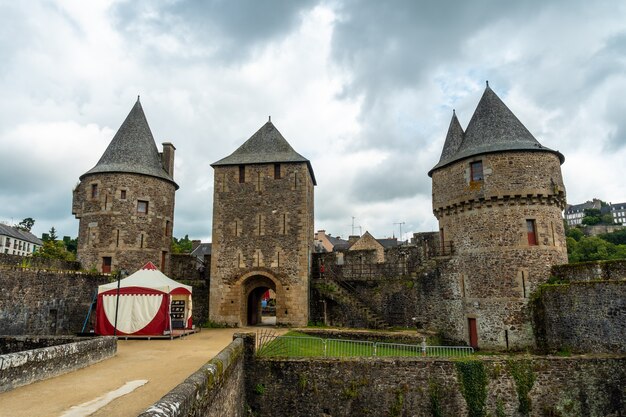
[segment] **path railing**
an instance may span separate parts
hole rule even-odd
[[[281,336],[267,337],[269,335],[261,335],[257,349],[257,355],[268,357],[423,357],[456,357],[471,356],[474,352],[474,348],[463,346],[429,346],[424,342],[419,345],[337,339],[325,339],[314,337]]]

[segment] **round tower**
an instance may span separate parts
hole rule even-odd
[[[560,165],[565,161],[562,154],[541,145],[487,85],[486,89],[465,132],[454,113],[439,163],[431,170],[433,211],[439,222],[441,250],[453,255],[447,266],[445,278],[452,281],[458,308],[454,320],[457,325],[450,334],[474,346],[517,349],[532,346],[534,342],[527,300],[537,286],[549,278],[551,265],[567,263],[567,253],[562,214],[565,204],[565,194]]]
[[[163,143],[163,152],[159,153],[141,105],[139,98],[95,167],[81,176],[79,183],[73,192],[73,213],[79,220],[78,259],[86,269],[94,268],[103,273],[125,270],[131,274],[149,261],[159,266],[164,273],[168,274],[173,223],[175,192],[179,187],[173,180],[174,157],[175,147],[170,143]]]

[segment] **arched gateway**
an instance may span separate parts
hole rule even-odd
[[[245,324],[250,326],[263,324],[263,305],[263,298],[265,294],[272,292],[276,295],[275,299],[276,307],[282,304],[282,297],[278,298],[277,283],[266,275],[252,275],[243,282],[242,289],[242,299],[241,306],[246,308],[242,312],[241,321]],[[280,292],[282,293],[282,287]]]
[[[276,324],[306,325],[308,320],[310,260],[314,242],[313,205],[315,179],[310,162],[293,150],[273,124],[269,121],[231,155],[213,164],[214,173],[213,228],[209,314],[211,321],[239,326],[260,324],[261,320],[261,298],[268,289],[276,294]]]

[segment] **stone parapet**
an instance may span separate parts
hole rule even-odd
[[[0,392],[6,391],[41,380],[50,378],[82,368],[111,357],[115,355],[117,350],[117,340],[113,337],[101,337],[85,339],[78,338],[22,337],[5,337],[0,338],[0,344],[13,346],[13,350],[22,347],[31,349],[0,355]],[[43,347],[32,349],[38,345]]]
[[[236,337],[228,346],[206,364],[154,404],[141,413],[138,417],[197,417],[204,416],[227,417],[237,417],[245,415],[245,382],[244,365],[246,348],[243,337]]]

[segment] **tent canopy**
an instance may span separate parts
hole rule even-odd
[[[157,269],[155,265],[149,262],[142,269],[119,281],[119,294],[118,289],[118,282],[109,283],[98,287],[98,300],[96,310],[96,333],[100,335],[162,335],[171,331],[173,327],[192,329],[192,287],[181,284],[169,278]]]
[[[167,294],[176,293],[192,292],[192,287],[178,282],[171,279],[164,274],[152,263],[148,262],[144,267],[124,279],[120,280],[120,288],[136,287],[153,289]],[[99,294],[112,290],[117,290],[118,281],[102,285],[97,288]]]

